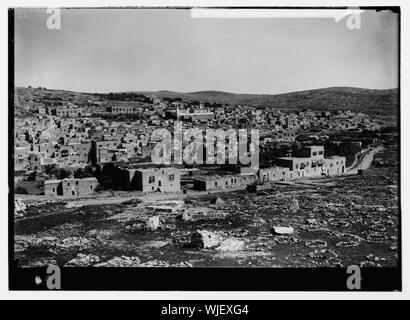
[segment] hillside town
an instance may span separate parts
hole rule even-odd
[[[17,89],[15,103],[15,152],[14,156],[16,181],[32,181],[35,186],[27,189],[27,193],[51,196],[77,197],[94,193],[97,187],[119,190],[132,190],[145,192],[177,192],[193,190],[212,190],[243,187],[253,183],[284,181],[314,177],[341,175],[347,173],[351,154],[334,154],[328,146],[350,145],[353,150],[362,149],[378,139],[373,133],[380,131],[380,125],[365,114],[350,111],[322,112],[308,110],[296,111],[258,109],[254,106],[232,105],[222,105],[199,102],[172,101],[151,96],[137,96],[134,101],[81,100],[73,102],[63,97],[58,100],[50,100],[45,89],[36,90],[38,95],[26,94],[31,90]],[[173,128],[175,122],[181,122],[186,130],[193,128],[216,128],[226,130],[232,129],[251,128],[259,130],[259,144],[261,168],[251,175],[247,167],[194,165],[167,167],[168,176],[164,176],[163,170],[151,161],[152,150],[157,142],[152,136],[153,131],[159,128]],[[118,173],[127,171],[128,181],[119,179]],[[359,139],[352,141],[351,135],[358,135]],[[340,140],[332,140],[336,132]],[[184,141],[183,146],[187,145],[190,141]],[[153,184],[148,189],[147,184]]]
[[[397,262],[397,235],[398,135],[395,125],[357,110],[326,111],[297,108],[282,109],[271,106],[227,104],[135,93],[88,94],[28,87],[16,88],[14,106],[14,166],[15,254],[22,266],[41,266],[49,263],[70,266],[148,267],[241,266],[345,266],[353,261],[363,266],[392,266]],[[187,148],[193,139],[184,133],[196,130],[245,131],[246,156],[254,150],[247,130],[257,129],[257,165],[229,162],[230,135],[224,135],[214,146],[224,141],[222,161],[209,163],[200,157],[191,163],[175,161],[178,150]],[[183,131],[181,146],[172,141],[170,163],[156,163],[151,155],[160,142],[158,130],[165,130],[174,136],[179,125]],[[209,145],[204,144],[200,148],[206,155]],[[212,156],[218,156],[215,148],[211,148]],[[378,243],[378,250],[371,248],[372,243]]]

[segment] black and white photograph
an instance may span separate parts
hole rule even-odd
[[[77,8],[18,7],[9,9],[9,59],[13,68],[9,72],[9,184],[11,200],[9,204],[10,288],[53,289],[74,289],[79,272],[90,274],[133,274],[126,290],[142,289],[130,283],[186,281],[190,289],[195,289],[195,278],[203,285],[229,290],[222,281],[216,282],[208,274],[235,275],[237,284],[254,282],[250,288],[275,290],[275,281],[264,278],[282,271],[280,290],[304,289],[292,283],[292,271],[316,275],[332,290],[332,275],[342,275],[337,290],[378,288],[378,277],[386,291],[401,290],[400,124],[400,7],[245,8],[177,7],[89,7]],[[26,284],[22,284],[24,272],[31,272]],[[106,275],[103,282],[110,289]]]

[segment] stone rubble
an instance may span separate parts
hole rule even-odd
[[[124,255],[120,257],[115,257],[105,262],[99,263],[93,266],[98,267],[138,267],[140,263],[140,259],[138,257],[130,256],[132,257],[124,256]]]

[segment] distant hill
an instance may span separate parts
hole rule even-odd
[[[328,88],[301,91],[274,95],[264,94],[239,94],[217,91],[203,91],[187,93],[181,93],[170,91],[146,92],[137,92],[141,94],[155,95],[159,97],[178,98],[187,101],[199,100],[197,101],[227,104],[249,104],[269,108],[292,109],[331,110],[349,110],[376,115],[397,115],[399,103],[398,89],[390,89],[378,90],[347,87],[332,87]]]
[[[378,90],[348,87],[331,87],[329,88],[318,89],[279,94],[240,94],[218,91],[202,91],[187,93],[182,93],[166,90],[154,92],[150,91],[121,92],[114,94],[117,96],[125,95],[128,99],[131,94],[140,95],[154,95],[158,97],[176,99],[181,99],[184,101],[195,101],[225,104],[238,104],[255,105],[261,108],[274,108],[294,110],[308,109],[315,110],[350,110],[358,112],[364,112],[370,115],[396,117],[399,109],[399,100],[398,89],[392,89]],[[54,95],[57,91],[65,95],[70,95],[69,91],[54,90]],[[74,93],[70,93],[78,95],[86,95],[87,98],[97,94]],[[102,99],[109,96],[108,94],[98,94],[98,98]],[[49,94],[51,90],[47,90]]]

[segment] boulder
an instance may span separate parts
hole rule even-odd
[[[17,217],[24,217],[26,214],[26,205],[21,201],[17,199],[17,200],[14,201],[14,209],[15,207],[14,215]]]
[[[206,249],[218,247],[221,243],[222,240],[220,235],[211,232],[206,230],[196,230],[196,231],[192,236],[191,241],[191,245],[195,247],[204,248]]]
[[[222,241],[220,247],[219,245],[216,249],[217,251],[228,252],[232,252],[239,251],[243,250],[245,246],[245,242],[241,240],[233,239],[227,239],[223,241]]]
[[[181,216],[181,219],[184,221],[191,221],[192,219],[192,217],[190,213],[185,211],[184,211]]]
[[[219,197],[216,198],[212,200],[212,204],[217,205],[224,205],[225,203],[225,201]]]
[[[290,202],[289,210],[292,212],[297,212],[299,209],[299,204],[297,199],[293,198],[292,198]]]
[[[294,233],[294,228],[290,226],[274,226],[273,228],[272,226],[272,231],[274,234],[281,235],[289,235]]]
[[[15,203],[15,211],[18,212],[25,211],[26,209],[26,205],[20,200],[16,199],[14,203]]]
[[[147,229],[152,230],[152,231],[158,229],[158,228],[160,225],[160,220],[159,216],[153,216],[155,217],[151,217],[146,221],[146,225]]]
[[[312,225],[316,225],[318,223],[316,219],[310,218],[312,219],[307,219],[307,224]]]

